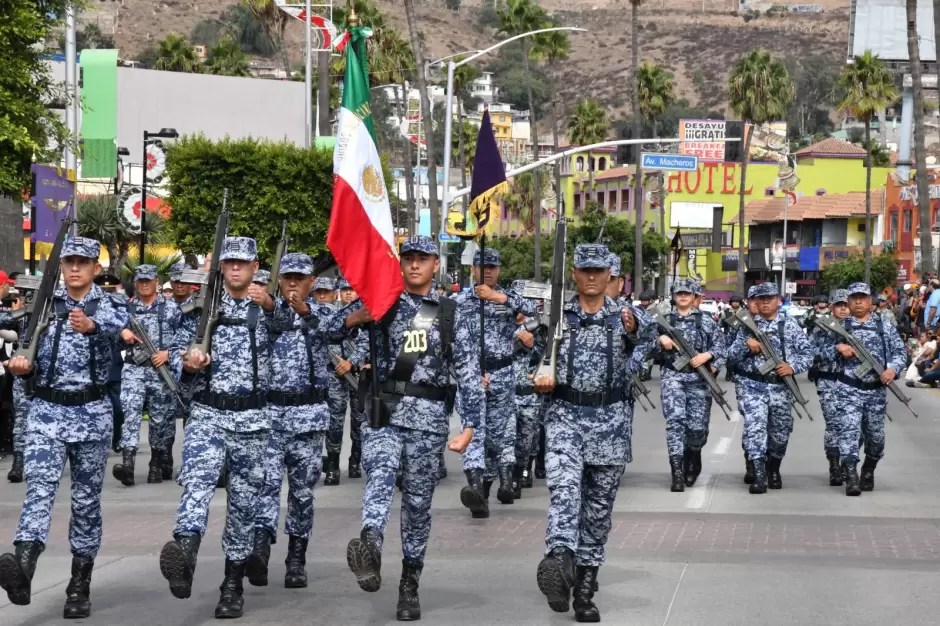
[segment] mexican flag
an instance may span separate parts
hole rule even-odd
[[[327,243],[343,274],[361,298],[373,317],[378,320],[394,305],[404,288],[396,246],[388,195],[376,146],[365,60],[365,45],[348,44],[343,93],[334,156],[334,182],[332,208]]]

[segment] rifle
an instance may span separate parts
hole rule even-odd
[[[690,366],[690,362],[697,353],[682,334],[670,324],[663,314],[658,312],[655,317],[657,323],[669,337],[679,350],[679,355],[673,362],[673,367],[680,372]],[[704,380],[715,402],[721,409],[730,422],[730,407],[724,398],[725,394],[708,365],[704,364],[694,368],[695,372]]]
[[[644,410],[648,412],[649,410],[644,402],[644,399],[654,411],[657,408],[650,397],[650,391],[641,380],[638,374],[634,373],[631,376],[631,391],[637,401]]]
[[[746,329],[760,344],[762,356],[766,359],[758,368],[759,374],[766,375],[774,371],[776,367],[784,362],[776,352],[766,335],[759,330],[754,320],[745,308],[741,308],[735,315],[740,323],[741,327]],[[797,407],[796,411],[802,420],[801,408],[809,420],[813,422],[813,418],[806,408],[808,401],[803,397],[793,376],[780,376],[781,380],[787,387]]]
[[[556,379],[558,350],[564,336],[564,325],[562,321],[562,315],[564,303],[564,283],[566,263],[567,228],[568,219],[564,217],[563,211],[559,211],[556,223],[552,262],[551,285],[551,296],[547,306],[543,308],[543,321],[548,330],[548,335],[546,349],[535,376],[536,381],[539,377],[549,377],[554,383]]]
[[[334,345],[330,345],[328,348],[330,359],[334,367],[338,366],[342,358],[340,346]],[[353,390],[358,390],[359,385],[359,381],[357,376],[351,372],[347,372],[343,377]]]
[[[272,299],[276,297],[279,289],[278,281],[281,262],[288,249],[289,239],[286,234],[287,224],[287,220],[282,220],[282,228],[281,237],[277,245],[272,263],[268,286],[268,293]]]
[[[200,318],[193,341],[186,353],[187,358],[194,349],[199,350],[203,355],[208,355],[211,349],[211,338],[218,321],[220,301],[224,290],[219,258],[222,252],[222,248],[229,224],[229,216],[227,208],[228,188],[223,190],[223,206],[217,222],[215,237],[211,261],[207,276],[206,285],[193,300],[192,310],[200,310]]]
[[[39,287],[34,293],[29,311],[29,321],[22,341],[13,356],[20,356],[25,357],[31,368],[35,365],[42,333],[47,329],[55,314],[53,299],[55,291],[58,285],[61,272],[60,263],[61,254],[65,239],[74,220],[67,214],[61,223]]]
[[[131,330],[137,338],[141,339],[141,344],[132,350],[132,357],[136,365],[143,365],[151,363],[151,358],[160,351],[153,343],[146,329],[133,314],[129,318]],[[165,364],[160,366],[155,366],[156,370],[165,384],[179,404],[184,407],[186,406],[180,395],[180,392],[175,380]]]
[[[860,365],[853,371],[853,375],[860,379],[866,374],[873,371],[880,377],[885,371],[884,366],[878,361],[874,357],[857,337],[847,330],[837,319],[830,315],[816,316],[814,321],[817,326],[825,330],[833,332],[848,343],[861,361]],[[894,380],[886,386],[898,400],[908,408],[915,418],[919,417],[910,405],[910,399],[901,390]],[[888,420],[893,421],[889,415]]]

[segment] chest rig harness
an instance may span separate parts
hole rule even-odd
[[[694,324],[695,330],[695,336],[691,338],[686,336],[686,338],[696,352],[700,353],[705,351],[707,340],[703,327],[701,311],[693,311],[691,314]],[[669,351],[664,356],[661,366],[676,372],[673,363],[678,353],[675,351]],[[678,330],[677,324],[681,318],[675,311],[668,314],[669,324]],[[685,334],[679,329],[679,333]]]
[[[622,386],[613,387],[614,363],[614,334],[621,320],[620,311],[608,315],[601,319],[581,319],[575,311],[566,310],[564,314],[566,327],[568,333],[566,385],[556,385],[552,393],[552,398],[564,401],[574,405],[585,407],[604,407],[623,401],[627,396]],[[580,330],[591,327],[605,327],[606,343],[604,351],[606,365],[605,392],[582,392],[571,385],[574,378],[574,362],[578,344],[577,340]]]
[[[138,303],[133,301],[127,303],[126,307],[130,316],[137,318],[137,317],[157,314],[158,337],[156,346],[158,350],[165,350],[163,328],[165,320],[165,301],[161,300],[156,307],[151,307],[147,310],[142,311],[138,310]],[[133,347],[127,351],[124,359],[124,363],[142,366],[150,364],[150,359],[135,347]]]
[[[817,380],[835,380],[858,390],[869,391],[884,388],[879,379],[871,382],[863,381],[853,377],[846,376],[844,372],[846,360],[838,370],[839,371],[827,372],[821,371],[817,373]],[[879,315],[873,315],[872,318],[876,325],[876,329],[882,343],[882,353],[884,357],[882,364],[887,369],[887,357],[888,353],[887,342],[884,332],[884,325],[883,318]],[[851,333],[854,327],[860,327],[862,326],[854,321],[853,317],[847,317],[844,322],[845,329]]]
[[[219,316],[216,326],[246,326],[249,334],[249,344],[252,372],[252,392],[247,395],[229,395],[211,392],[212,365],[206,369],[207,375],[206,386],[202,394],[201,403],[220,410],[233,411],[243,411],[263,408],[266,404],[266,397],[259,389],[259,377],[258,350],[256,332],[259,322],[261,307],[253,303],[248,306],[245,318]]]
[[[52,388],[56,364],[63,330],[71,309],[67,305],[64,299],[56,298],[54,304],[55,316],[54,321],[55,327],[48,371],[45,374],[44,382],[36,381],[32,389],[26,389],[32,392],[32,397],[62,406],[79,406],[100,400],[108,395],[104,381],[100,383],[96,380],[97,370],[97,360],[94,346],[89,339],[89,360],[88,364],[92,386],[82,391],[58,391]],[[96,299],[88,302],[82,309],[87,317],[94,317],[100,302]]]
[[[308,388],[301,392],[286,392],[274,390],[269,390],[266,397],[269,404],[284,407],[293,407],[320,404],[326,401],[327,393],[327,388],[316,379],[313,354],[313,338],[310,325],[306,320],[302,320],[300,328],[304,343],[308,369]],[[270,337],[272,345],[282,333],[270,333]],[[311,309],[311,322],[316,324],[316,313]],[[285,300],[284,305],[288,306]]]
[[[783,384],[783,381],[774,373],[763,375],[757,372],[745,371],[742,364],[740,363],[735,366],[735,374],[757,382],[779,384]],[[777,323],[777,334],[779,339],[780,349],[780,359],[786,363],[785,318],[780,318]],[[761,355],[748,355],[753,358],[761,358]]]

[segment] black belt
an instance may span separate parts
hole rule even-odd
[[[449,389],[435,386],[399,381],[388,381],[380,383],[381,392],[387,394],[419,398],[436,401],[445,401],[448,399]]]
[[[266,404],[266,399],[264,394],[260,393],[255,393],[245,396],[232,396],[220,394],[205,390],[198,401],[202,404],[219,410],[234,411],[244,411],[263,408]]]
[[[515,391],[516,396],[521,396],[521,397],[533,395],[536,393],[534,386],[516,386]]]
[[[496,358],[489,358],[485,359],[485,365],[487,372],[496,371],[512,365],[514,361],[512,356],[495,359]]]
[[[856,389],[866,391],[870,391],[883,388],[885,386],[879,381],[867,382],[845,376],[844,374],[836,374],[834,379],[839,382]]]
[[[785,384],[776,374],[770,375],[762,375],[758,373],[754,373],[737,369],[735,369],[734,374],[753,381],[768,384]]]
[[[62,406],[78,406],[97,401],[102,399],[107,396],[107,389],[105,385],[91,387],[82,391],[59,391],[49,387],[36,386],[31,397]]]
[[[616,387],[607,392],[594,393],[578,391],[567,386],[557,386],[552,393],[552,398],[564,401],[575,405],[587,407],[597,407],[608,406],[624,400],[624,391],[622,387]]]
[[[269,391],[267,394],[267,403],[270,404],[283,407],[292,407],[325,403],[326,393],[322,388],[314,388],[304,392],[297,392],[293,393],[289,392]]]
[[[819,371],[817,370],[814,375],[816,381],[823,380],[837,380],[839,376],[836,372]]]

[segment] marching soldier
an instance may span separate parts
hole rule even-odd
[[[349,396],[350,418],[350,437],[351,445],[350,456],[348,460],[348,478],[361,478],[361,415],[363,408],[358,390],[347,384]],[[346,307],[359,302],[359,298],[356,292],[345,278],[339,277],[336,285],[340,295],[340,307]],[[348,338],[340,343],[342,361],[348,362],[355,348],[355,342],[358,331],[353,329]],[[442,463],[442,472],[446,476],[446,470]]]
[[[488,501],[491,484],[498,478],[497,499],[503,504],[512,504],[514,500],[512,480],[515,463],[516,420],[515,393],[516,382],[513,366],[513,343],[517,328],[515,323],[517,314],[534,316],[538,313],[535,303],[512,292],[503,290],[497,283],[500,272],[500,259],[498,251],[488,248],[475,254],[472,268],[475,284],[473,291],[459,294],[455,299],[463,315],[474,324],[483,335],[486,385],[485,419],[464,455],[463,466],[469,484],[461,490],[461,501],[475,519],[489,517]],[[483,329],[479,328],[481,299],[485,318]]]
[[[112,337],[113,344],[111,354],[112,361],[109,371],[107,388],[113,411],[113,426],[111,448],[114,452],[121,453],[120,443],[122,435],[124,420],[124,414],[120,399],[121,391],[121,382],[124,361],[121,351],[121,342],[119,334]],[[99,285],[104,292],[110,294],[113,303],[117,306],[122,306],[126,307],[127,299],[125,295],[116,293],[117,287],[121,285],[120,279],[112,273],[102,273],[94,278],[95,284]]]
[[[23,481],[24,464],[24,455],[26,444],[26,423],[28,414],[29,402],[22,377],[14,377],[12,387],[14,417],[12,439],[14,453],[11,468],[6,476],[10,483],[18,484]],[[0,312],[0,329],[15,332],[20,342],[24,341],[29,321],[28,313],[17,319],[9,312]]]
[[[575,249],[573,275],[579,294],[564,306],[564,336],[559,344],[555,377],[537,376],[534,382],[538,392],[551,394],[546,415],[546,465],[550,498],[546,536],[546,555],[537,568],[537,582],[553,611],[567,613],[573,590],[575,615],[578,622],[600,622],[600,613],[593,601],[599,565],[604,563],[604,546],[611,528],[612,509],[625,464],[632,460],[632,408],[628,377],[639,370],[648,347],[648,337],[652,322],[648,315],[630,306],[621,309],[605,295],[610,269],[607,247],[599,244],[580,244]]]
[[[148,432],[151,454],[147,483],[161,483],[163,479],[163,460],[176,414],[177,402],[172,392],[158,374],[156,367],[166,366],[178,381],[181,370],[181,356],[176,334],[179,323],[179,310],[176,304],[157,292],[157,267],[145,263],[135,269],[135,297],[126,305],[130,319],[136,319],[146,331],[158,352],[147,362],[141,362],[135,354],[143,340],[128,326],[120,332],[122,345],[127,346],[121,384],[121,403],[125,416],[121,440],[122,462],[112,468],[113,477],[126,486],[134,486],[135,457],[138,449],[143,412],[149,415]]]
[[[640,308],[651,316],[655,314],[657,305],[654,303],[655,297],[655,291],[648,289],[639,294]],[[639,375],[640,380],[645,382],[651,380],[652,376],[652,370],[654,363],[654,359],[650,356],[644,363]]]
[[[324,486],[335,486],[340,484],[340,458],[342,447],[342,440],[349,397],[349,391],[345,381],[334,373],[329,376],[328,383],[329,387],[328,402],[331,417],[325,445],[326,451]],[[313,297],[315,301],[335,309],[336,303],[336,290],[334,281],[328,277],[320,276],[315,279],[313,287]],[[344,336],[339,336],[331,339],[332,344],[338,346],[341,353]]]
[[[834,403],[836,396],[836,382],[841,364],[834,360],[823,361],[823,352],[834,344],[833,333],[813,324],[808,331],[808,338],[814,350],[814,360],[809,372],[809,380],[815,382],[825,424],[824,439],[824,450],[829,466],[829,486],[841,486],[843,482],[839,445],[842,427],[842,413]],[[848,291],[844,289],[833,290],[826,302],[831,302],[831,314],[840,321],[845,320],[849,313],[848,298]]]
[[[170,281],[172,293],[172,300],[177,306],[180,311],[177,329],[176,342],[180,349],[180,355],[184,353],[193,340],[199,319],[198,313],[194,311],[186,312],[187,305],[193,300],[193,286],[183,280],[184,276],[183,272],[189,268],[185,263],[179,262],[170,266]],[[174,417],[167,426],[167,444],[163,458],[162,469],[162,480],[169,480],[173,478],[174,459],[173,452],[177,432],[176,420],[181,416],[184,424],[188,418],[194,393],[193,385],[195,381],[196,375],[182,371],[180,376],[179,387],[179,395],[183,402],[182,406],[177,402]]]
[[[618,254],[610,253],[610,277],[605,294],[620,306],[626,306],[628,303],[623,293],[625,281],[621,273],[621,259]]]
[[[265,457],[265,477],[255,517],[254,546],[246,567],[248,581],[255,586],[267,586],[271,544],[276,542],[283,477],[286,469],[289,489],[285,532],[289,538],[286,562],[285,588],[307,587],[306,552],[313,525],[314,509],[314,489],[322,470],[322,449],[330,418],[326,401],[327,379],[334,374],[327,355],[326,337],[342,328],[343,318],[338,311],[325,304],[315,302],[308,297],[313,283],[313,259],[304,253],[288,253],[282,257],[279,278],[281,296],[274,306],[283,313],[271,322],[271,382],[267,397],[267,411],[270,415],[271,429]]]
[[[845,328],[859,339],[875,359],[884,365],[885,371],[879,378],[873,371],[860,378],[856,377],[854,371],[862,363],[851,346],[839,342],[834,336],[828,346],[819,350],[825,362],[836,362],[838,370],[832,406],[841,417],[841,433],[839,437],[839,450],[847,496],[855,496],[874,489],[874,472],[878,462],[884,456],[885,440],[884,425],[887,407],[887,391],[884,386],[893,382],[906,363],[906,351],[896,327],[884,321],[883,317],[871,311],[871,289],[866,283],[853,283],[848,287],[850,316],[844,320]],[[860,442],[864,437],[865,457],[860,478],[857,470]]]
[[[258,269],[260,270],[256,271],[252,279],[252,283],[266,288],[270,281],[270,271]]]
[[[31,583],[38,559],[47,542],[54,501],[67,458],[70,464],[72,514],[68,531],[72,555],[71,578],[66,587],[65,618],[86,618],[91,614],[90,585],[94,561],[101,543],[102,526],[100,497],[113,425],[111,408],[106,386],[111,359],[112,337],[124,327],[128,317],[92,280],[102,267],[97,263],[101,245],[93,239],[75,237],[65,241],[61,255],[61,268],[64,284],[56,289],[54,300],[55,320],[42,332],[36,362],[31,366],[24,356],[15,356],[4,364],[8,371],[34,385],[27,431],[25,475],[27,491],[14,541],[15,553],[0,555],[0,584],[14,605],[28,605],[31,600]]]
[[[190,372],[201,372],[206,388],[193,400],[190,418],[185,427],[181,479],[183,490],[172,540],[163,546],[159,561],[162,575],[168,580],[171,593],[179,599],[189,598],[200,542],[208,524],[209,507],[223,463],[227,461],[229,477],[227,518],[222,542],[226,560],[220,600],[215,610],[216,618],[240,618],[243,611],[243,582],[247,558],[251,554],[256,500],[263,483],[264,455],[270,435],[270,415],[265,411],[269,369],[269,321],[276,313],[273,301],[263,287],[251,282],[258,265],[256,241],[246,237],[226,237],[219,260],[225,289],[220,302],[218,326],[212,332],[211,354],[202,354],[197,348],[189,351],[183,366]]]
[[[536,448],[540,423],[544,405],[543,397],[536,393],[531,378],[542,359],[546,342],[546,330],[543,325],[530,332],[522,325],[535,318],[518,313],[516,317],[517,328],[514,343],[515,400],[517,425],[516,430],[515,456],[516,462],[513,478],[514,498],[521,498],[521,489],[532,487],[532,458]],[[515,295],[522,296],[525,289],[525,281],[519,280],[513,282],[511,290]]]
[[[378,346],[377,363],[383,405],[387,410],[387,426],[362,425],[363,459],[366,475],[360,537],[351,540],[347,548],[347,562],[363,591],[374,592],[380,588],[383,538],[391,510],[397,469],[403,464],[401,511],[402,572],[397,609],[398,621],[418,620],[421,614],[418,590],[430,533],[432,495],[436,487],[441,450],[446,443],[455,390],[461,397],[462,433],[447,444],[449,449],[462,454],[482,420],[481,411],[484,401],[479,364],[478,340],[463,312],[432,290],[432,278],[439,268],[439,252],[430,237],[412,237],[401,246],[401,265],[406,288],[393,308],[375,326]],[[359,368],[366,362],[367,342],[360,340],[351,363]],[[365,308],[349,315],[352,322],[366,322],[371,318]],[[451,379],[457,380],[456,391]]]
[[[740,329],[728,350],[728,360],[734,365],[737,401],[744,420],[743,442],[749,466],[753,466],[753,481],[748,489],[753,495],[766,493],[767,488],[782,489],[780,468],[793,426],[791,407],[792,398],[781,377],[794,376],[807,370],[812,360],[813,351],[802,329],[790,318],[778,316],[780,299],[774,283],[763,283],[751,287],[748,292],[749,305],[753,301],[759,314],[753,318],[759,330],[764,333],[773,348],[783,361],[772,374],[762,375],[757,369],[763,361],[760,345],[745,328]]]
[[[720,322],[720,326],[724,335],[724,342],[727,347],[734,338],[737,330],[734,320],[736,314],[743,304],[743,299],[737,295],[733,295],[729,300],[729,308],[725,310]],[[725,381],[733,381],[733,368],[726,366]]]
[[[705,381],[693,369],[707,364],[716,375],[724,364],[725,350],[723,336],[713,318],[692,307],[695,297],[701,294],[701,287],[697,280],[686,278],[675,281],[672,287],[676,308],[668,317],[670,325],[680,333],[697,353],[688,366],[679,372],[673,365],[678,349],[667,334],[659,335],[655,351],[661,359],[661,400],[666,423],[666,438],[672,476],[671,492],[683,492],[685,487],[694,485],[702,468],[701,451],[707,441],[712,398]]]

